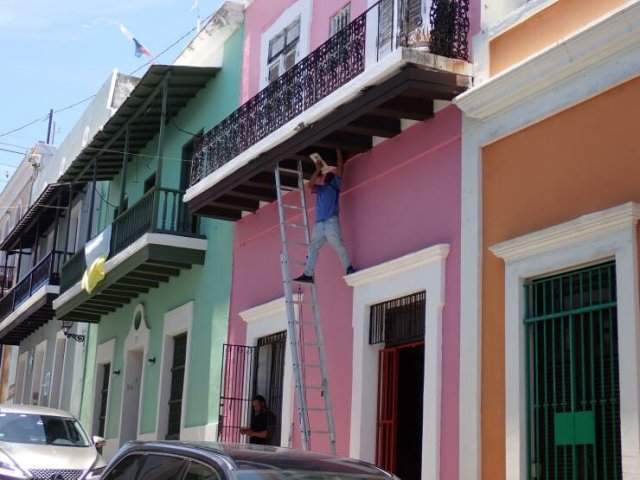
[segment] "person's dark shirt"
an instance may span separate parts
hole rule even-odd
[[[251,421],[251,425],[250,427],[253,432],[262,432],[267,431],[268,433],[267,438],[250,437],[249,444],[270,445],[272,440],[273,433],[275,426],[275,415],[267,409],[263,411],[253,415]]]

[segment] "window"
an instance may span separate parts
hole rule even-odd
[[[426,292],[425,291],[371,306],[370,321],[369,343],[373,345],[383,343],[391,345],[413,341],[424,341],[425,327]]]
[[[171,372],[171,381],[169,405],[169,411],[167,435],[168,440],[178,440],[180,436],[182,405],[184,386],[184,375],[186,363],[187,337],[186,333],[174,337],[173,342],[174,342],[173,361]]]
[[[192,463],[189,468],[184,480],[219,480],[220,477],[216,471],[210,468],[200,464]]]
[[[526,338],[526,367],[528,439],[528,478],[552,478],[558,480],[604,478],[623,478],[620,424],[620,406],[616,277],[616,263],[609,263],[535,280],[525,283],[524,296],[526,304],[524,319]]]
[[[329,37],[333,36],[348,25],[350,21],[351,9],[351,4],[349,3],[338,11],[336,14],[331,17],[330,22],[330,28]]]
[[[106,419],[108,400],[109,385],[111,365],[110,363],[99,366],[102,370],[102,382],[100,394],[100,405],[98,427],[97,434],[102,437],[106,436],[105,435],[106,423]]]
[[[161,455],[147,455],[143,466],[136,480],[173,480],[178,479],[182,476],[180,474],[186,462],[182,459],[177,457]]]
[[[147,178],[144,182],[144,192],[145,194],[155,187],[156,183],[156,174],[155,171],[152,175]]]
[[[145,457],[141,455],[131,455],[126,457],[115,466],[104,478],[104,480],[135,480],[136,476],[144,462]]]
[[[269,83],[273,82],[281,75],[293,66],[297,62],[299,53],[297,47],[300,39],[301,27],[301,22],[299,17],[282,31],[278,33],[269,41],[268,48],[268,70],[267,74]]]

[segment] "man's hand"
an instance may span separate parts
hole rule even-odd
[[[342,177],[343,176],[344,168],[344,161],[343,154],[341,150],[342,149],[337,148],[336,150],[337,164],[336,173],[338,177]]]
[[[240,433],[243,435],[250,435],[251,431],[251,429],[249,428],[244,427],[240,428]]]

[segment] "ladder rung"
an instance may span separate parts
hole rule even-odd
[[[323,412],[328,410],[326,408],[314,407],[310,407],[312,408],[307,408],[307,411],[314,412]]]
[[[305,242],[293,242],[294,245],[300,246],[309,247],[309,244]]]
[[[292,187],[284,185],[281,185],[280,188],[280,190],[289,191],[291,192],[296,191],[300,191],[299,187]]]
[[[303,207],[295,205],[289,204],[284,204],[283,202],[283,207],[291,209],[299,210],[303,210]]]
[[[304,346],[320,348],[320,344],[318,343],[304,343]]]
[[[300,172],[297,170],[285,168],[278,167],[278,171],[283,173],[287,173],[292,174],[299,175]]]
[[[319,430],[311,430],[310,433],[315,434],[325,435],[329,435],[330,433],[329,431]]]
[[[286,226],[288,226],[296,228],[301,228],[305,229],[307,228],[306,225],[302,224],[289,223],[285,223]]]
[[[304,304],[304,302],[300,300],[287,300],[287,303],[296,304],[296,305],[300,305]]]
[[[321,368],[321,365],[317,364],[304,364],[303,367],[306,368]]]
[[[308,390],[324,390],[325,388],[324,386],[318,385],[313,385],[309,386],[305,386],[304,388]]]

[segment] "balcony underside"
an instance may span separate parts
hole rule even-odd
[[[36,293],[26,300],[11,313],[0,322],[0,344],[9,345],[18,345],[26,338],[48,322],[53,320],[54,314],[52,305],[53,301],[58,295],[57,293],[58,287],[46,285],[40,288]]]
[[[65,321],[95,323],[99,322],[102,316],[112,313],[141,295],[148,293],[162,284],[179,275],[182,270],[190,269],[195,265],[202,265],[204,262],[207,240],[160,234],[147,234],[134,244],[105,263],[106,276],[91,295],[82,289],[79,282],[61,294],[54,304],[57,318]]]
[[[450,101],[469,87],[471,79],[468,75],[424,65],[419,52],[406,49],[402,52],[403,66],[377,84],[364,86],[357,96],[342,104],[334,101],[334,107],[318,119],[309,124],[300,123],[292,136],[290,130],[282,133],[284,141],[271,147],[206,188],[198,188],[198,183],[187,193],[189,209],[199,215],[235,221],[242,217],[243,212],[256,212],[263,202],[273,202],[276,198],[274,168],[278,163],[287,168],[295,168],[298,160],[302,160],[306,178],[311,176],[313,165],[308,158],[309,153],[319,152],[330,165],[335,163],[335,149],[340,148],[349,156],[372,149],[374,137],[391,138],[401,133],[401,120],[424,121],[434,116],[434,100]],[[283,173],[281,179],[284,186],[296,186],[296,176]],[[305,121],[303,114],[292,121]],[[323,101],[332,102],[332,98],[328,97]],[[205,184],[209,179],[205,178],[200,183]]]

